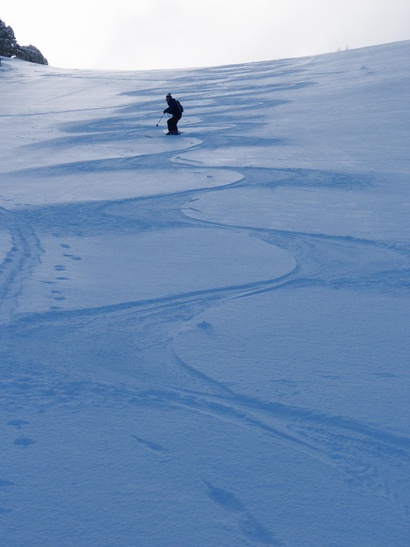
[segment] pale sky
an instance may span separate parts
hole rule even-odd
[[[278,59],[332,52],[349,47],[349,49],[410,39],[410,0],[181,0],[117,0],[110,2],[103,0],[19,0],[4,3],[0,10],[0,19],[12,27],[20,45],[33,45],[39,48],[52,66],[64,68],[82,68],[127,70],[198,67]]]

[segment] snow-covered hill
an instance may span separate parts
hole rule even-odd
[[[410,495],[409,366],[410,344],[409,211],[410,41],[314,57],[192,70],[131,72],[69,71],[2,58],[0,69],[0,417],[0,544],[8,547],[43,546],[234,547],[265,545],[310,546],[408,546],[410,541]],[[168,91],[181,100],[185,110],[178,137],[164,135],[165,117],[157,128]]]

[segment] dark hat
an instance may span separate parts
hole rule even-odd
[[[172,96],[169,92],[166,96],[166,99],[172,99]]]

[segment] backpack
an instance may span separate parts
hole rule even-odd
[[[184,110],[182,105],[177,99],[176,102],[181,114],[185,111]]]

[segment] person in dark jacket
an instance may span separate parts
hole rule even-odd
[[[168,130],[167,135],[175,135],[179,134],[177,126],[178,121],[182,118],[182,112],[178,101],[174,99],[169,92],[166,97],[166,101],[169,107],[164,110],[164,114],[166,113],[172,116],[167,120]]]

